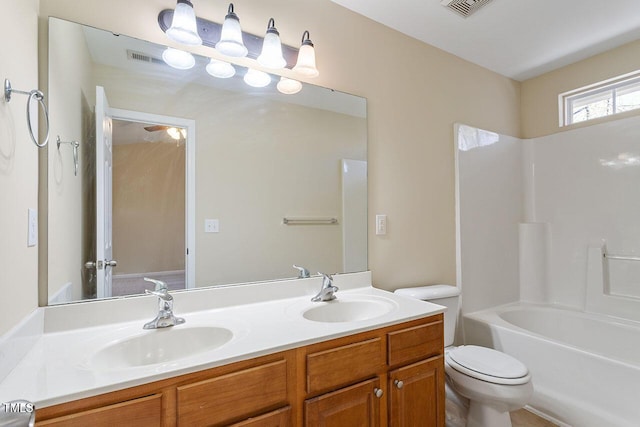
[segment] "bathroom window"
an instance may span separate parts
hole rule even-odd
[[[615,114],[640,108],[640,71],[629,75],[627,75],[559,95],[559,100],[564,113],[560,125],[564,126]]]

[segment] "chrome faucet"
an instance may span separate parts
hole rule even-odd
[[[335,293],[340,289],[332,284],[333,276],[323,273],[319,272],[317,273],[322,276],[323,280],[321,289],[319,293],[310,300],[314,302],[323,301],[330,301],[336,299]]]
[[[297,269],[299,272],[298,277],[299,279],[304,278],[309,278],[310,276],[310,271],[305,268],[300,266],[294,265],[293,264],[293,268]]]
[[[162,281],[152,279],[145,277],[144,280],[155,284],[155,290],[151,291],[146,288],[144,293],[156,295],[158,298],[158,313],[155,319],[147,323],[142,327],[145,329],[154,329],[170,327],[185,323],[185,319],[183,318],[175,317],[173,313],[173,297],[169,294],[167,284]]]

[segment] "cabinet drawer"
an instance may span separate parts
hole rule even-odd
[[[274,362],[243,370],[207,380],[183,386],[177,387],[178,415],[178,424],[186,426],[210,426],[226,424],[262,413],[269,410],[287,405],[287,360],[279,360]]]
[[[37,426],[83,427],[87,426],[98,427],[126,426],[137,427],[161,427],[162,396],[160,393],[149,396],[120,403],[98,408],[40,422],[36,422]]]
[[[368,340],[319,352],[308,354],[306,358],[307,372],[307,393],[311,394],[326,391],[370,377],[384,368],[384,341],[380,338],[374,338]]]
[[[430,323],[388,333],[388,365],[393,366],[443,354],[443,322],[441,319]]]
[[[285,407],[259,416],[253,417],[238,423],[233,424],[228,427],[289,427],[292,425],[291,416],[291,407]]]

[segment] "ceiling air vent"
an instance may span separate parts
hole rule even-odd
[[[441,3],[444,6],[452,10],[458,14],[466,18],[471,15],[479,9],[489,3],[492,0],[442,0]]]
[[[143,62],[151,64],[156,64],[163,65],[166,63],[162,59],[154,57],[144,53],[134,51],[127,49],[127,57],[129,60]]]

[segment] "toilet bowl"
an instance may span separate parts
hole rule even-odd
[[[460,291],[456,287],[445,285],[434,285],[420,287],[397,289],[395,293],[445,306],[447,310],[444,315],[445,369],[448,381],[455,392],[469,400],[469,407],[466,419],[466,427],[512,427],[509,412],[522,408],[529,400],[534,392],[528,368],[514,357],[493,349],[471,345],[452,347],[458,312]]]
[[[532,396],[533,388],[529,371],[521,362],[506,354],[489,348],[474,346],[463,346],[447,350],[445,354],[445,371],[455,391],[469,400],[469,409],[467,417],[467,427],[511,427],[509,412],[523,407]]]

